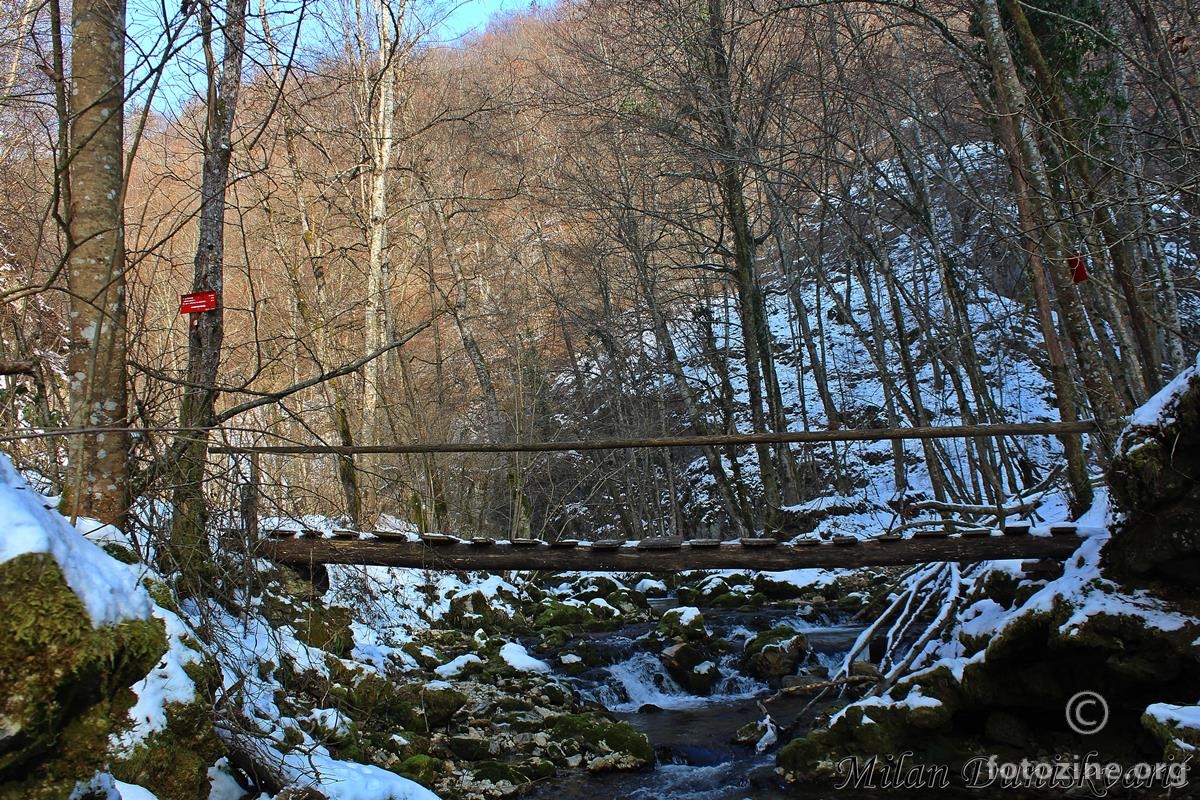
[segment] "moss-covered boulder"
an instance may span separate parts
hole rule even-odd
[[[297,639],[310,646],[324,650],[340,658],[348,657],[354,645],[354,639],[350,627],[352,616],[350,609],[338,606],[327,606],[319,602],[306,603],[302,612],[295,621]]]
[[[566,752],[575,752],[586,756],[588,770],[595,772],[641,769],[653,766],[655,758],[653,748],[646,736],[625,722],[617,722],[598,712],[587,712],[557,716],[547,721],[551,737]]]
[[[666,611],[662,616],[657,627],[657,634],[665,640],[697,641],[704,641],[710,639],[710,634],[705,625],[703,616],[698,609],[692,606],[681,606]]]
[[[781,749],[776,757],[777,769],[790,781],[818,781],[836,779],[837,764],[845,757],[917,752],[921,760],[950,764],[962,764],[973,755],[970,742],[954,735],[951,727],[952,715],[949,708],[936,699],[923,696],[918,689],[899,699],[888,697],[849,707],[837,717],[831,726],[815,729],[806,736],[795,739]]]
[[[557,628],[568,628],[578,630],[586,629],[596,620],[585,606],[565,603],[548,599],[543,601],[535,619],[535,625],[538,629]]]
[[[132,620],[101,628],[94,627],[86,607],[67,584],[57,563],[46,553],[28,553],[0,564],[0,684],[0,798],[59,798],[68,796],[76,781],[89,779],[105,762],[110,734],[128,725],[127,713],[135,698],[129,687],[151,670],[166,649],[165,631],[158,620]]]
[[[782,676],[794,674],[797,668],[808,652],[808,642],[805,636],[788,627],[780,626],[758,634],[747,642],[743,654],[744,669],[749,674],[760,679],[777,682]]]
[[[580,578],[571,585],[571,596],[578,601],[587,602],[594,599],[606,597],[624,588],[621,584],[611,577],[603,574],[589,574]]]
[[[408,757],[394,767],[393,771],[428,788],[433,788],[436,782],[445,772],[446,766],[444,761],[427,755],[419,754]]]
[[[719,669],[704,650],[692,643],[682,642],[667,646],[659,655],[660,660],[673,680],[691,694],[706,696],[712,693],[721,676]]]
[[[158,800],[193,800],[207,796],[211,788],[208,769],[226,751],[213,726],[213,712],[211,703],[202,700],[186,704],[169,704],[166,708],[167,725],[164,730],[154,732],[128,752],[118,756],[110,764],[111,773],[119,780],[152,788]]]
[[[488,631],[507,628],[512,618],[508,605],[490,598],[482,591],[476,590],[457,594],[451,598],[449,610],[445,618],[446,623],[459,630],[472,631],[482,628]]]
[[[1133,416],[1131,424],[1122,434],[1108,476],[1113,498],[1125,516],[1106,550],[1107,563],[1119,575],[1156,577],[1184,582],[1194,588],[1200,581],[1200,499],[1200,375],[1194,367],[1183,373]]]

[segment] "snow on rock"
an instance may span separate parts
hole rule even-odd
[[[472,653],[468,653],[457,657],[449,662],[434,669],[435,674],[442,678],[449,678],[457,675],[470,664],[483,663],[483,659],[477,655]]]
[[[1133,412],[1129,419],[1130,425],[1142,427],[1160,427],[1172,421],[1172,413],[1178,398],[1188,387],[1200,368],[1200,355],[1198,355],[1196,363],[1179,374],[1145,403]]]
[[[120,749],[129,750],[151,733],[165,729],[167,725],[166,707],[168,703],[189,703],[195,699],[195,684],[184,668],[188,664],[199,662],[203,658],[200,653],[184,644],[190,637],[188,628],[177,615],[156,605],[152,614],[164,623],[169,647],[156,667],[132,688],[138,699],[128,712],[133,722],[132,727],[121,734],[114,744]]]
[[[847,574],[850,570],[833,570],[817,568],[802,568],[785,571],[768,573],[775,580],[792,584],[798,588],[819,589],[834,583],[841,576]]]
[[[114,780],[113,784],[121,800],[157,800],[157,797],[149,790],[141,786]]]
[[[660,580],[647,578],[643,578],[635,585],[635,591],[648,596],[666,596],[668,593],[668,588],[665,583]]]
[[[1158,721],[1167,725],[1191,728],[1200,731],[1200,705],[1185,706],[1166,703],[1156,703],[1151,705],[1146,709],[1146,713]]]
[[[515,669],[525,672],[548,673],[552,670],[548,664],[530,656],[523,646],[515,642],[509,642],[501,647],[500,654],[504,661]]]
[[[0,535],[0,564],[25,553],[47,553],[57,562],[67,583],[80,598],[97,628],[131,619],[143,619],[150,616],[152,605],[148,596],[138,585],[136,575],[78,532],[57,512],[47,508],[45,498],[35,492],[17,472],[6,455],[0,454]]]

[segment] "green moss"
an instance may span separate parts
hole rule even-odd
[[[355,643],[350,627],[352,616],[350,610],[339,606],[325,606],[319,603],[314,603],[307,606],[304,613],[296,622],[296,638],[309,646],[325,650],[332,654],[341,658],[348,657]]]
[[[593,599],[606,597],[624,588],[612,578],[605,575],[589,575],[575,582],[571,588],[571,593],[574,598],[585,603]]]
[[[476,779],[491,781],[495,785],[505,781],[514,785],[518,785],[529,782],[527,776],[510,764],[494,761],[483,761],[473,764],[471,768]]]
[[[166,707],[167,725],[164,730],[153,733],[130,752],[119,757],[111,763],[112,774],[120,780],[152,788],[155,794],[161,800],[190,800],[206,796],[210,786],[207,770],[225,751],[213,727],[211,705],[203,700],[187,704],[170,704]]]
[[[445,763],[441,760],[427,755],[419,754],[407,758],[393,768],[395,772],[416,782],[428,788],[432,788],[435,782],[445,771]]]
[[[545,779],[553,776],[556,771],[555,765],[550,760],[539,758],[533,758],[518,765],[518,770],[531,781],[535,781]]]
[[[421,688],[420,684],[400,685],[376,673],[367,673],[350,686],[337,686],[330,689],[329,696],[336,708],[351,718],[360,721],[369,728],[393,728],[398,726],[407,730],[422,731],[427,730],[425,719],[421,712],[422,705]]]
[[[141,563],[140,557],[130,547],[113,542],[104,542],[101,547],[109,556],[122,563],[132,565]]]
[[[128,687],[146,674],[167,649],[162,623],[156,620],[134,620],[96,630],[86,609],[67,584],[56,562],[48,554],[32,553],[19,556],[0,565],[0,685],[6,688],[0,699],[0,713],[6,733],[0,748],[0,797],[66,796],[75,781],[88,779],[104,763],[109,735],[128,723],[126,712],[135,698]]]
[[[465,694],[453,689],[432,689],[426,688],[421,692],[420,697],[427,726],[430,730],[447,726],[456,713],[464,707],[468,699]]]
[[[543,602],[542,609],[535,618],[535,624],[537,628],[557,628],[561,627],[578,629],[585,626],[595,620],[585,607],[580,607],[569,605],[553,600]]]
[[[446,742],[446,746],[457,758],[470,761],[477,761],[488,758],[490,754],[490,740],[474,736],[451,736]]]
[[[626,615],[635,615],[649,610],[649,604],[644,595],[638,592],[626,588],[622,588],[604,597],[606,601]]]
[[[690,607],[673,608],[664,613],[657,628],[657,634],[665,639],[680,639],[688,641],[701,641],[707,639],[709,635],[705,627],[703,616]],[[684,624],[685,614],[690,614],[690,619]]]
[[[615,722],[595,712],[556,716],[548,722],[555,740],[573,739],[584,747],[587,751],[602,755],[611,752],[625,753],[645,764],[654,764],[653,748],[646,736],[625,722]]]
[[[754,676],[766,679],[779,678],[785,675],[793,674],[808,650],[808,644],[805,636],[786,626],[779,626],[758,634],[747,643],[744,651],[743,662],[748,673]]]
[[[474,631],[479,628],[487,630],[502,630],[510,627],[511,617],[506,609],[479,591],[472,591],[452,597],[446,619],[448,624],[458,629]]]

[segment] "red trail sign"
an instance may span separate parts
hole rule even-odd
[[[215,310],[217,307],[217,295],[216,291],[210,290],[189,294],[181,295],[180,306],[180,314],[192,314]]]

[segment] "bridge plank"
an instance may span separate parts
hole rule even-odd
[[[266,539],[259,544],[261,554],[284,563],[339,563],[458,570],[500,570],[527,569],[675,572],[680,570],[742,568],[772,572],[805,567],[889,566],[949,561],[963,563],[999,559],[1066,559],[1081,542],[1080,536],[992,536],[982,538],[909,539],[882,544],[866,540],[849,547],[830,544],[802,547],[747,548],[743,547],[683,548],[677,544],[666,550],[626,546],[615,549],[532,547],[501,543],[482,548],[466,542],[431,545],[418,542],[388,540]]]

